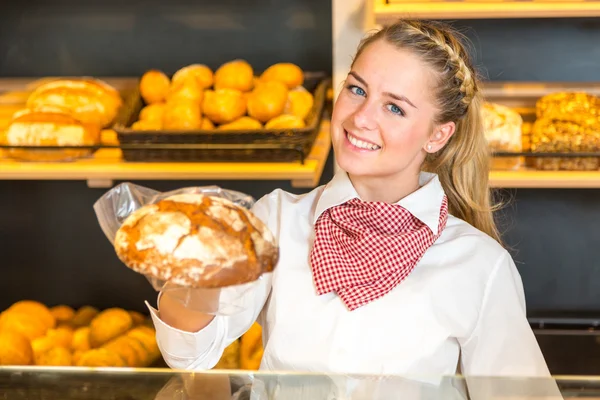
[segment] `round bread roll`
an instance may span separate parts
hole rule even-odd
[[[144,206],[132,213],[124,222],[116,234],[114,244],[117,255],[126,266],[141,274],[182,286],[212,288],[223,287],[250,282],[259,278],[263,273],[270,272],[275,268],[279,255],[274,236],[262,222],[249,211],[225,199],[201,194],[182,194],[169,197],[156,203]]]
[[[27,337],[17,332],[10,330],[0,330],[0,365],[29,365],[33,363],[34,357],[30,342]]]
[[[172,78],[172,83],[177,84],[182,81],[185,81],[191,78],[195,80],[200,89],[208,89],[213,85],[214,77],[212,70],[208,66],[201,64],[193,64],[182,68],[175,72]]]
[[[154,103],[146,106],[141,109],[139,116],[139,120],[150,121],[162,121],[163,116],[165,107],[165,103]]]
[[[288,97],[288,101],[285,108],[284,113],[294,115],[304,120],[306,119],[308,115],[314,104],[314,98],[312,94],[303,88],[302,90],[293,90],[289,92]]]
[[[213,122],[219,124],[223,124],[231,122],[243,116],[246,112],[246,100],[243,94],[239,90],[231,89],[220,89],[215,91],[209,90],[205,91],[205,96],[203,104],[203,114]]]
[[[307,127],[304,120],[297,116],[288,114],[284,114],[279,116],[272,119],[265,124],[265,129],[269,130],[270,129],[299,129]]]
[[[202,119],[200,107],[198,103],[194,101],[186,101],[180,100],[172,103],[167,103],[163,116],[163,128],[169,130],[190,130],[199,129],[201,125]]]
[[[277,63],[266,69],[262,74],[260,78],[262,82],[271,81],[278,81],[284,83],[290,89],[292,89],[302,85],[304,81],[304,74],[301,68],[292,63]]]
[[[254,82],[254,72],[252,67],[246,60],[235,60],[222,64],[214,74],[214,87],[216,90],[221,89],[235,89],[243,92],[252,90]]]
[[[141,78],[139,87],[141,96],[147,104],[164,102],[169,92],[171,82],[169,78],[162,72],[158,70],[148,70]]]
[[[263,123],[264,123],[282,114],[288,101],[288,89],[283,83],[276,81],[261,82],[252,92],[248,97],[248,101],[247,105],[248,111],[248,115]]]
[[[178,101],[196,101],[199,105],[202,103],[204,95],[204,90],[199,86],[194,78],[189,78],[186,80],[181,80],[171,85],[169,92],[167,96],[167,103]]]
[[[258,130],[262,129],[262,124],[257,120],[247,116],[244,116],[236,120],[227,124],[220,125],[218,128],[220,130]]]

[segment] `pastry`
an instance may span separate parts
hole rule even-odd
[[[291,90],[288,95],[288,101],[284,110],[284,113],[294,115],[304,120],[308,117],[308,115],[314,104],[314,98],[312,94],[305,89],[301,88],[303,89]]]
[[[89,336],[90,344],[92,348],[98,347],[123,334],[133,327],[133,322],[129,312],[119,308],[110,308],[99,313],[92,321],[90,325],[90,331]]]
[[[213,84],[214,79],[214,75],[212,71],[208,66],[201,64],[193,64],[182,68],[175,72],[175,73],[172,77],[172,83],[177,84],[182,81],[185,81],[191,78],[195,80],[200,89],[206,89],[210,88]]]
[[[255,130],[262,129],[262,124],[258,121],[248,116],[244,116],[240,118],[227,124],[220,125],[218,128],[220,130]]]
[[[214,75],[214,90],[223,89],[234,89],[243,92],[252,90],[254,82],[254,72],[252,66],[244,60],[235,60],[222,64],[216,71]]]
[[[29,340],[23,335],[12,330],[0,330],[0,365],[31,365],[34,359],[33,352]]]
[[[306,125],[303,119],[295,115],[283,114],[268,121],[265,125],[265,129],[269,130],[272,129],[298,129],[305,128]]]
[[[52,107],[46,107],[35,110],[23,110],[16,113],[0,141],[6,145],[19,146],[92,146],[99,144],[101,131],[99,126],[95,124],[83,123],[62,110]],[[15,148],[8,151],[12,157],[29,160],[62,160],[81,157],[91,154],[91,149],[62,149],[58,150],[52,149],[48,150],[22,149]]]
[[[163,116],[165,107],[165,103],[154,103],[146,106],[141,109],[139,116],[139,120],[148,121],[162,121]]]
[[[304,81],[304,74],[301,68],[292,63],[277,63],[267,68],[260,76],[260,80],[264,82],[269,81],[278,81],[284,83],[290,90],[302,85]]]
[[[248,102],[247,106],[248,110],[248,115],[263,123],[264,123],[282,114],[288,101],[288,88],[283,83],[275,81],[269,81],[267,82],[261,82],[252,92],[248,97]]]
[[[188,101],[179,100],[172,103],[167,103],[164,111],[162,125],[163,129],[168,130],[191,130],[200,129],[202,118],[200,107],[197,102],[188,100]]]
[[[170,79],[161,71],[152,69],[144,73],[140,81],[139,88],[141,96],[146,104],[150,104],[164,102],[168,94],[171,84]]]
[[[185,80],[183,79],[176,83],[173,83],[170,88],[167,97],[167,103],[172,103],[178,101],[194,101],[198,103],[199,106],[202,103],[204,95],[204,90],[197,84],[196,80],[192,77]]]
[[[156,203],[144,206],[132,213],[124,222],[116,234],[114,244],[117,255],[126,266],[141,274],[182,286],[214,288],[240,284],[256,280],[264,273],[274,269],[278,259],[278,249],[274,237],[265,225],[249,211],[223,198],[194,194],[182,194],[169,197]]]
[[[220,124],[225,124],[233,121],[243,116],[246,112],[246,100],[243,94],[239,90],[231,89],[218,89],[216,90],[208,90],[205,92],[205,96],[203,104],[203,114],[210,119],[213,123]]]
[[[569,153],[596,152],[600,146],[600,98],[586,93],[576,92],[555,92],[540,98],[536,103],[536,112],[537,118],[533,125],[530,140],[531,152],[556,153]],[[551,170],[598,170],[600,166],[600,161],[598,157],[532,157],[531,163],[538,169]]]
[[[35,89],[27,99],[26,108],[35,109],[51,106],[59,108],[84,123],[97,124],[101,127],[109,126],[114,120],[123,103],[118,91],[102,81],[95,79],[61,79],[44,84]]]

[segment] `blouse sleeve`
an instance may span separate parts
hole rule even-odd
[[[147,303],[156,331],[157,342],[165,361],[171,368],[204,370],[213,368],[222,356],[225,348],[245,333],[256,320],[265,304],[271,289],[271,274],[267,274],[258,281],[258,285],[252,289],[251,293],[244,294],[244,311],[231,316],[216,316],[209,325],[197,332],[185,332],[170,326],[161,320],[159,311]],[[273,230],[272,223],[277,220],[271,215],[271,198],[267,195],[255,203],[252,212]]]
[[[472,399],[477,399],[514,395],[518,398],[530,398],[524,395],[533,396],[537,398],[562,399],[556,383],[551,376],[543,355],[527,319],[524,291],[520,275],[509,253],[505,252],[498,261],[489,277],[477,323],[469,337],[461,343],[461,363],[462,374],[466,377]]]

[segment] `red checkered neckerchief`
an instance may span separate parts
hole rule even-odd
[[[400,205],[377,202],[365,202],[358,199],[354,199],[326,210],[320,215],[315,224],[315,240],[310,256],[313,278],[319,295],[335,291],[349,310],[353,310],[385,295],[398,285],[410,274],[425,252],[439,237],[446,225],[448,214],[448,202],[445,194],[441,204],[438,231],[435,235],[429,227]]]

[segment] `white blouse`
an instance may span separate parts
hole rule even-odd
[[[277,238],[280,246],[280,260],[274,272],[264,277],[252,296],[250,310],[234,316],[218,316],[204,329],[196,333],[187,333],[168,326],[160,318],[157,310],[149,306],[157,332],[157,340],[166,362],[175,369],[211,369],[218,361],[227,345],[239,337],[258,319],[263,328],[264,353],[261,370],[316,372],[350,374],[398,375],[419,380],[458,374],[484,376],[550,376],[545,361],[526,318],[525,301],[521,278],[509,253],[490,237],[461,220],[450,215],[445,229],[439,239],[426,252],[411,274],[391,292],[381,298],[350,312],[335,294],[316,295],[309,262],[309,254],[314,237],[313,226],[322,211],[358,196],[346,173],[340,170],[329,183],[303,195],[294,195],[278,189],[260,199],[252,211],[267,224]],[[398,202],[437,233],[440,203],[444,193],[436,174],[421,173],[420,189]]]

